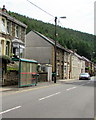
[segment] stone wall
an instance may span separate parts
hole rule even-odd
[[[47,82],[48,80],[48,73],[46,72],[40,73],[39,71],[38,75],[39,73],[38,82]]]
[[[18,81],[19,75],[17,71],[11,71],[3,75],[3,82],[2,80],[3,84],[3,85],[7,86],[8,85],[17,85],[18,83]]]

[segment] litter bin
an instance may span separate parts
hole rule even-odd
[[[32,84],[34,84],[36,86],[38,82],[38,77],[40,75],[36,73],[32,73],[32,82],[31,80]]]
[[[54,81],[56,74],[55,72],[52,72],[52,81]]]

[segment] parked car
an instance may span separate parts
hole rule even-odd
[[[90,76],[89,73],[81,73],[79,76],[79,80],[90,80]]]

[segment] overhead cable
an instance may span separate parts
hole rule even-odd
[[[32,2],[28,0],[27,1],[39,9],[52,17],[54,17],[54,16],[41,8]]]

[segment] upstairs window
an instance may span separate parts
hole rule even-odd
[[[2,29],[1,27],[2,32],[6,33],[6,30],[5,19],[2,18]]]
[[[11,22],[9,21],[7,21],[7,33],[10,34],[11,34]]]
[[[20,28],[17,24],[15,27],[15,37],[19,38],[20,36]]]
[[[17,25],[15,28],[15,36],[18,37],[19,37],[19,29]]]

